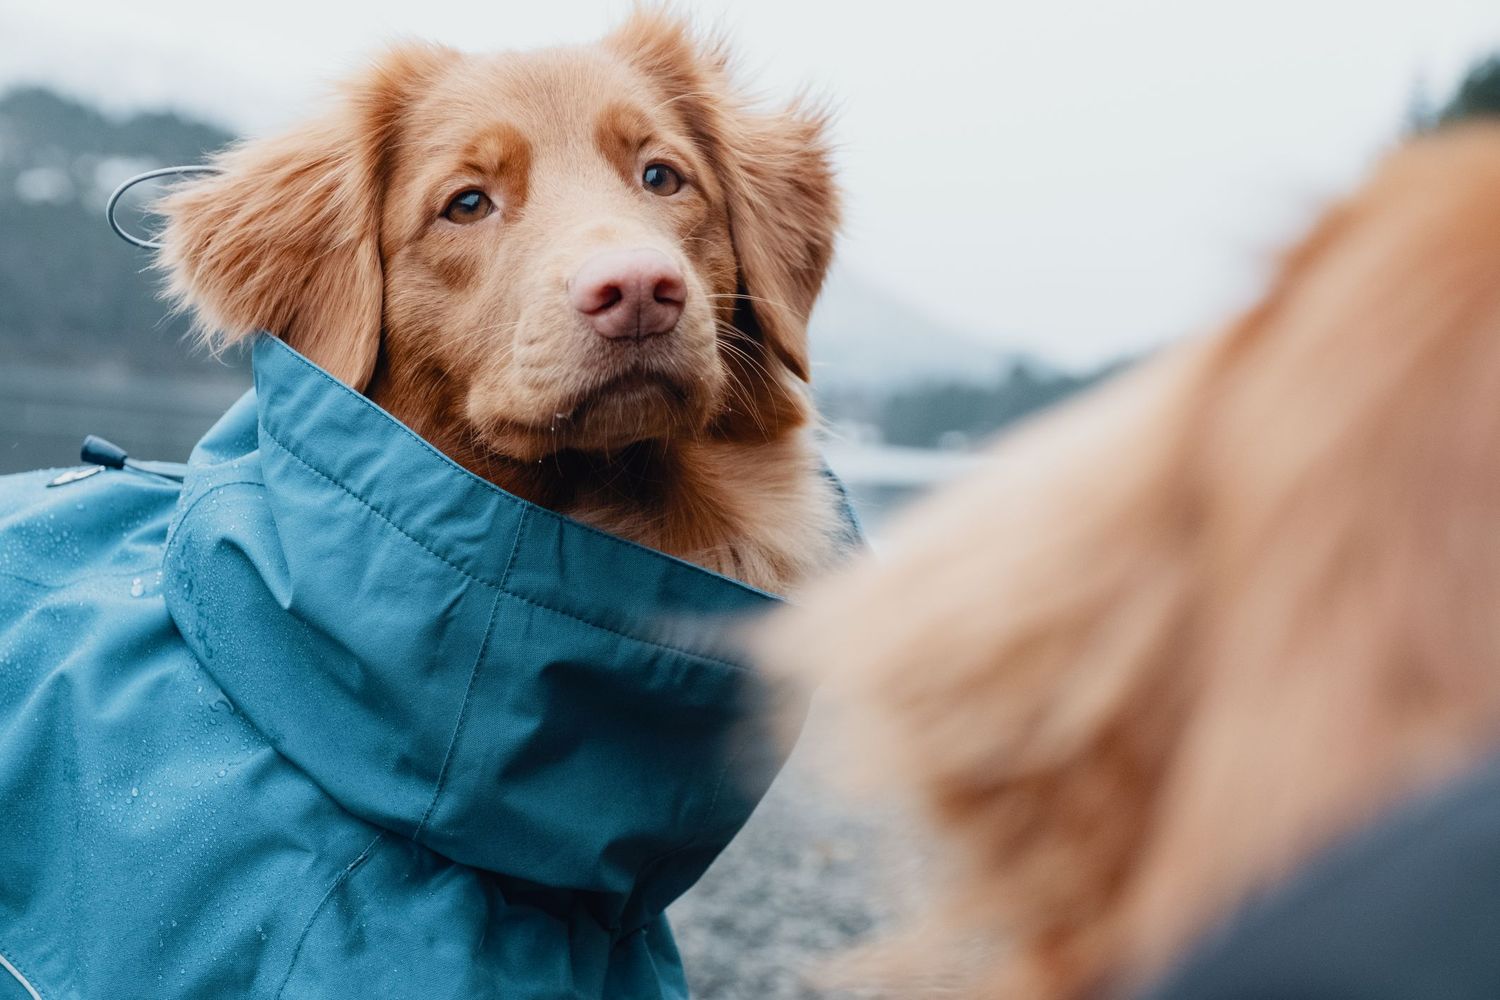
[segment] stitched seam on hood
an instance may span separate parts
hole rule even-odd
[[[63,590],[97,580],[118,577],[128,577],[151,573],[160,568],[159,564],[153,563],[140,568],[107,572],[88,573],[57,583],[49,583],[32,579],[4,570],[0,570],[0,576],[27,585],[43,590],[54,591]]]
[[[408,532],[383,512],[338,480],[308,462],[278,438],[262,424],[262,431],[266,437],[288,455],[311,472],[338,488],[367,509],[394,530],[438,560],[466,578],[491,588],[499,589],[499,583],[480,576],[458,565]]]
[[[276,1000],[280,1000],[294,972],[303,947],[316,921],[336,891],[349,877],[354,871],[364,863],[386,834],[379,832],[357,857],[340,872],[313,910],[299,936],[289,961],[285,975],[275,994]]]
[[[682,648],[620,630],[538,601],[504,586],[504,581],[498,583],[479,576],[457,565],[409,533],[383,512],[336,479],[311,464],[262,426],[262,430],[267,439],[308,470],[341,490],[398,533],[459,574],[476,583],[495,589],[529,605],[547,610],[604,632],[656,648],[739,672],[744,672],[748,669],[742,665],[707,654]],[[514,546],[518,546],[521,535],[518,529]],[[508,561],[506,575],[508,578],[510,565]],[[513,546],[511,561],[516,556]],[[607,539],[616,537],[604,534]]]
[[[666,644],[659,641],[628,633],[579,616],[563,609],[551,606],[510,590],[504,590],[505,595],[523,603],[570,619],[584,625],[627,640],[730,670],[737,673],[756,673],[753,669],[737,663],[715,657],[711,655]]]
[[[524,508],[518,521],[511,551],[505,565],[500,584],[501,589],[510,594],[509,582],[520,547],[520,542],[525,533],[530,517],[530,511]]]
[[[475,685],[489,645],[503,591],[496,591],[486,629],[473,665],[466,689],[434,787],[432,797],[410,839],[422,844],[422,835],[430,818],[436,807],[446,783],[455,748],[469,716],[469,710]]]

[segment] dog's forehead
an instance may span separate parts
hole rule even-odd
[[[501,125],[520,134],[537,150],[566,145],[594,136],[602,119],[620,117],[622,113],[658,128],[674,130],[676,123],[670,114],[663,113],[645,80],[621,59],[595,48],[574,48],[464,56],[429,92],[419,97],[408,120],[410,128],[443,145],[459,144],[476,130]]]

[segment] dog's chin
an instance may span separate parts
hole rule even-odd
[[[569,450],[610,452],[639,442],[692,433],[706,423],[705,407],[691,387],[664,375],[649,373],[632,373],[614,379],[587,393],[571,407],[556,416],[559,438]]]
[[[517,461],[537,461],[562,451],[610,453],[641,442],[692,436],[707,426],[711,406],[701,389],[663,374],[639,372],[619,376],[548,409],[552,411],[526,420],[499,419],[480,432],[492,451]]]

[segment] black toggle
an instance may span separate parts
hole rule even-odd
[[[128,455],[122,448],[100,437],[91,434],[85,437],[81,450],[81,459],[84,464],[101,466],[112,469],[124,469],[127,463]]]

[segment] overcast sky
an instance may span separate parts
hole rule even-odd
[[[1500,47],[1500,4],[1492,0],[1095,0],[1075,2],[693,0],[677,5],[736,38],[749,77],[775,96],[807,83],[842,107],[838,136],[850,211],[842,254],[848,268],[953,328],[1071,364],[1090,363],[1212,325],[1254,292],[1273,251],[1394,140],[1415,92],[1442,97],[1473,58]],[[112,0],[0,0],[0,84],[41,80],[121,109],[170,105],[259,133],[301,116],[337,76],[387,39],[421,36],[475,51],[588,41],[626,13],[629,0],[535,0],[531,3],[424,0],[317,3],[306,0],[158,0],[136,5]]]

